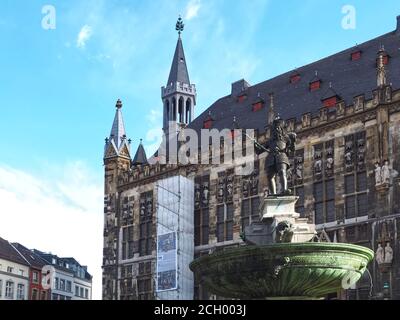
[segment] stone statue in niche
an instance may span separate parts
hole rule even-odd
[[[231,176],[227,178],[226,190],[227,192],[227,200],[230,201],[232,200],[233,196],[233,176],[232,178]]]
[[[378,247],[375,254],[375,258],[377,263],[380,264],[384,263],[384,259],[385,253],[384,255],[384,250],[381,244],[379,242]]]
[[[351,171],[353,168],[353,142],[351,141],[347,141],[345,147],[345,152],[344,156],[345,160],[345,166],[347,170]]]
[[[153,205],[152,200],[153,199],[149,198],[147,200],[147,215],[150,216],[152,215],[153,211]]]
[[[243,178],[242,183],[242,189],[243,197],[248,197],[249,195],[249,179],[245,178]]]
[[[384,263],[391,264],[393,259],[393,250],[390,245],[390,243],[387,243],[385,249],[385,254]]]
[[[209,187],[207,182],[203,184],[203,194],[202,201],[204,206],[207,206],[209,201]]]
[[[382,171],[381,173],[382,179],[382,183],[387,184],[389,184],[390,180],[390,174],[389,161],[385,159],[384,164],[382,167]]]
[[[364,166],[365,162],[365,140],[363,139],[359,139],[357,143],[358,150],[357,159],[358,163],[358,167],[361,168]]]
[[[258,193],[258,181],[259,183],[258,177],[258,173],[257,171],[253,173],[254,174],[250,177],[251,193],[253,195],[259,194]]]
[[[288,168],[287,173],[287,179],[289,184],[293,184],[293,166],[292,162],[291,162]]]
[[[326,152],[326,173],[329,177],[330,176],[333,174],[334,163],[334,159],[333,150],[332,148],[328,148]]]
[[[143,199],[140,203],[140,216],[144,217],[146,212],[146,209],[145,202]]]
[[[200,207],[201,197],[201,191],[200,184],[196,183],[195,186],[195,196],[194,194],[195,202],[195,207],[198,208]]]
[[[223,178],[219,178],[218,183],[218,195],[217,193],[218,202],[220,202],[220,203],[224,201],[225,193],[225,179]]]
[[[322,173],[322,152],[320,151],[315,151],[314,160],[315,160],[314,165],[314,173],[317,178],[321,177]]]
[[[377,186],[382,184],[382,170],[380,165],[377,161],[375,164],[375,170],[374,168],[375,176],[375,185]]]
[[[296,180],[298,180],[298,181],[303,179],[303,161],[302,157],[297,157],[296,159],[295,170],[296,176]]]

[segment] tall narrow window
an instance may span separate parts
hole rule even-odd
[[[334,168],[334,140],[331,140],[314,146],[314,153],[313,157],[314,159],[313,167],[314,179],[319,182],[314,182],[314,190],[313,195],[315,200],[314,204],[315,224],[323,224],[336,221],[335,204],[335,191]]]
[[[139,252],[140,256],[152,255],[153,243],[153,234],[152,230],[153,224],[153,192],[151,191],[141,195],[140,199],[140,203],[139,236]]]
[[[209,183],[209,176],[204,176],[202,177],[197,177],[195,180],[195,196],[194,194],[195,201],[194,220],[195,226],[194,230],[195,246],[203,245],[207,245],[209,241]]]
[[[345,176],[345,218],[350,219],[368,215],[368,198],[367,193],[368,189],[367,176],[365,162],[365,155],[366,151],[365,146],[365,132],[363,131],[345,137],[345,144],[344,165],[347,173]]]
[[[7,281],[6,284],[5,297],[8,299],[14,299],[14,283],[11,281]]]
[[[25,298],[25,285],[23,284],[18,284],[17,289],[17,300],[24,300]]]

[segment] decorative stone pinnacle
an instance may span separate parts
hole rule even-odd
[[[116,108],[119,109],[121,109],[123,105],[121,100],[119,99],[118,99],[116,104]]]

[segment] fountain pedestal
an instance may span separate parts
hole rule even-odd
[[[264,198],[264,200],[260,206],[260,220],[252,222],[252,224],[246,227],[244,233],[246,242],[250,244],[260,245],[283,242],[291,242],[293,243],[308,242],[316,235],[315,226],[314,224],[309,224],[307,218],[300,218],[300,214],[295,211],[295,205],[299,197],[295,196],[269,196]],[[281,235],[285,232],[287,233],[287,237],[283,236]]]
[[[292,299],[299,300],[324,298],[327,294],[334,293],[358,281],[366,269],[368,264],[373,258],[374,254],[370,249],[350,244],[336,243],[325,243],[309,241],[315,237],[315,226],[310,224],[295,211],[295,204],[299,197],[293,196],[270,196],[265,198],[260,207],[260,219],[245,228],[244,237],[245,242],[251,245],[243,245],[236,248],[231,248],[200,257],[190,264],[190,268],[209,291],[221,297],[240,299],[262,299],[283,300]]]

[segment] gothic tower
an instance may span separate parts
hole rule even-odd
[[[122,108],[122,103],[119,99],[116,104],[116,111],[110,135],[106,140],[104,152],[105,179],[104,192],[104,243],[103,266],[103,299],[109,300],[113,300],[117,298],[117,284],[116,280],[118,268],[118,220],[117,213],[119,202],[119,195],[117,191],[117,183],[120,173],[128,170],[131,164],[130,149],[130,140],[127,140],[124,123],[121,110]]]
[[[192,121],[194,116],[194,108],[196,104],[196,90],[195,85],[190,83],[188,71],[181,36],[184,26],[182,19],[180,17],[175,27],[179,34],[167,84],[166,86],[161,88],[161,93],[163,104],[163,129],[166,134],[169,132],[179,132],[180,128],[184,127]]]

